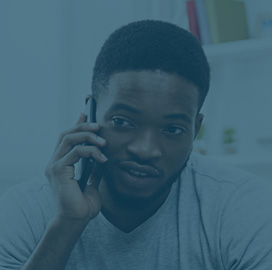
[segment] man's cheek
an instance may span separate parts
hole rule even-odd
[[[174,154],[165,159],[166,161],[167,167],[168,169],[166,170],[170,172],[168,173],[171,174],[174,172],[174,173],[182,169],[187,161],[191,152],[191,149],[189,148],[182,148],[177,151],[177,148],[176,148]]]
[[[100,136],[104,138],[107,142],[106,146],[104,148],[105,154],[108,154],[110,158],[110,156],[117,155],[121,157],[119,158],[126,158],[126,154],[127,148],[131,141],[133,141],[133,134],[130,132],[118,132],[113,129],[107,128],[103,128],[105,129],[101,130]]]
[[[111,155],[113,151],[114,153],[116,148],[117,150],[120,144],[120,138],[113,132],[112,132],[110,128],[104,127],[102,126],[98,133],[98,135],[105,139],[106,141],[106,145],[104,146],[102,150],[104,154]]]
[[[102,151],[106,156],[109,160],[115,159],[122,159],[126,158],[125,153],[126,146],[125,145],[122,141],[119,141],[119,138],[109,137],[109,139],[108,139],[104,137],[106,139],[107,143],[105,147],[104,146]]]

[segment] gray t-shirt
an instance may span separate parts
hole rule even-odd
[[[198,270],[202,269],[217,270],[272,270],[272,187],[271,183],[236,169],[231,169],[213,162],[206,158],[193,154],[181,176],[173,186],[168,198],[159,210],[145,222],[130,233],[124,233],[112,225],[101,213],[89,223],[72,252],[65,269],[70,270],[100,269],[157,270],[167,269]],[[41,238],[48,222],[54,216],[55,206],[53,197],[49,185],[43,177],[11,189],[2,197],[0,207],[0,270],[7,269],[20,269],[33,251]]]

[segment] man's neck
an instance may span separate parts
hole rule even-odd
[[[165,201],[170,193],[171,187],[170,187],[159,197],[147,205],[143,205],[143,206],[139,208],[135,208],[125,204],[121,205],[120,202],[117,203],[110,194],[106,183],[102,180],[100,184],[99,191],[102,197],[102,212],[106,219],[121,231],[128,233],[132,231],[142,224],[148,219],[156,213],[158,209],[162,206]]]

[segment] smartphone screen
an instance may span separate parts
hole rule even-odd
[[[88,180],[91,174],[93,169],[94,169],[95,163],[92,159],[82,158],[81,158],[79,162],[75,165],[75,172],[76,178],[78,181],[79,187],[83,192],[85,188]],[[94,99],[90,98],[87,102],[85,112],[86,118],[85,122],[95,122],[96,120],[95,116],[96,108],[96,104]]]

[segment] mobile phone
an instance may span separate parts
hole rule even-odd
[[[81,190],[83,192],[85,188],[89,178],[91,174],[95,168],[95,161],[92,159],[85,158],[81,158],[78,165],[77,172],[78,178],[78,183]],[[96,102],[94,98],[91,98],[87,100],[85,112],[86,117],[85,122],[90,122],[88,123],[96,122],[96,115],[95,117],[96,111]],[[88,145],[87,143],[83,145]]]

